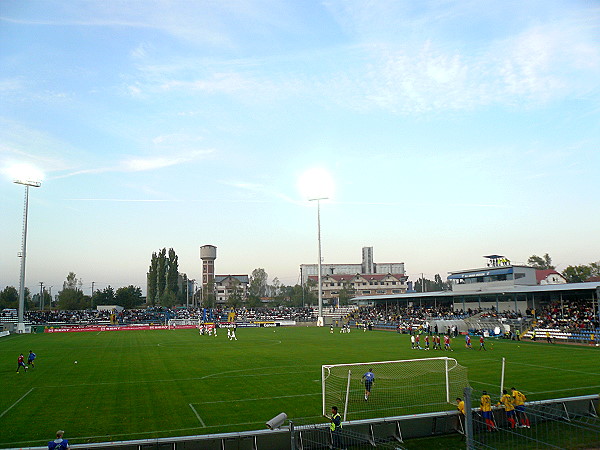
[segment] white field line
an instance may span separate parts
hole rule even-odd
[[[297,368],[303,366],[275,366],[271,367],[266,367],[246,369],[242,369],[210,374],[204,376],[198,377],[181,378],[177,379],[172,378],[168,379],[148,380],[122,381],[109,382],[87,383],[54,386],[50,385],[44,386],[38,386],[38,388],[59,388],[70,387],[89,386],[112,385],[130,384],[151,383],[180,382],[202,380],[215,377],[224,378],[236,378],[241,376],[246,377],[264,377],[264,373],[249,374],[241,375],[240,372],[257,371],[262,371],[270,369],[281,369],[285,367],[292,368]],[[294,369],[294,373],[311,373],[313,374],[320,369],[315,370],[316,366],[306,365],[303,367],[313,367],[313,370],[299,371]],[[278,375],[285,375],[289,376],[289,371],[283,372],[269,372],[269,376]]]
[[[529,391],[530,392],[524,391],[522,392],[529,394],[534,394],[551,393],[569,391],[585,389],[595,389],[600,388],[600,384],[596,386],[591,386],[575,387],[564,389],[545,391],[539,391],[535,392]]]
[[[589,372],[569,369],[558,367],[544,366],[536,364],[531,364],[511,361],[507,361],[508,364],[513,365],[521,365],[533,367],[549,369],[563,371],[571,372],[589,375],[600,375],[600,373]]]
[[[22,400],[31,392],[36,388],[31,388],[31,389],[15,402],[10,407],[0,414],[0,419]]]
[[[290,395],[274,397],[267,397],[269,398],[262,397],[256,398],[236,399],[232,399],[216,401],[202,402],[197,402],[194,404],[209,404],[228,403],[237,402],[258,401],[262,401],[274,399],[291,398],[303,397],[316,396],[320,396],[323,394],[319,392],[320,393],[304,394]]]
[[[206,426],[202,419],[199,415],[197,411],[194,407],[192,403],[189,403],[189,405],[192,410],[196,416],[203,428],[206,428]]]

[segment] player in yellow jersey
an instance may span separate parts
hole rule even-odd
[[[526,397],[524,394],[512,387],[511,389],[514,402],[515,409],[517,412],[519,418],[520,426],[523,427],[530,428],[530,422],[526,413],[525,412],[525,408],[524,404]]]
[[[493,431],[497,429],[494,422],[493,417],[491,406],[491,399],[487,392],[483,390],[480,400],[480,409],[482,418],[484,419],[487,427],[487,431]]]
[[[459,415],[459,419],[458,419],[462,429],[464,430],[464,428],[465,406],[464,401],[459,397],[456,398],[457,408],[460,413]]]
[[[503,394],[500,400],[497,404],[497,406],[503,405],[506,415],[507,419],[510,424],[511,428],[515,429],[516,423],[516,417],[514,404],[514,400],[512,396],[508,394],[506,389],[504,389]]]

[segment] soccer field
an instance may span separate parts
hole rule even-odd
[[[497,340],[487,342],[488,352],[465,349],[462,336],[452,341],[454,352],[410,350],[409,336],[388,332],[365,332],[353,330],[350,334],[330,333],[328,328],[305,327],[237,329],[238,341],[228,341],[225,329],[217,337],[201,336],[194,330],[127,331],[24,335],[14,335],[0,339],[0,431],[0,448],[45,445],[58,429],[64,429],[71,443],[80,443],[215,433],[265,428],[265,422],[281,412],[302,423],[322,421],[321,365],[446,356],[456,358],[460,364],[468,368],[470,384],[476,389],[488,389],[495,401],[499,390],[502,357],[506,358],[505,387],[515,386],[533,400],[599,393],[600,387],[600,349],[593,347]],[[36,366],[25,373],[15,373],[19,353],[27,354],[31,349],[37,354]],[[372,393],[373,401],[377,395],[376,382]]]

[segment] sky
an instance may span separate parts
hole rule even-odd
[[[320,203],[323,262],[360,264],[362,246],[374,247],[374,262],[403,262],[410,280],[486,265],[483,255],[499,254],[524,264],[531,255],[549,253],[558,269],[600,260],[600,3],[592,0],[481,1],[229,0],[178,1],[160,0],[2,0],[0,4],[0,287],[19,284],[24,187],[13,183],[15,166],[40,170],[41,188],[30,188],[26,283],[35,293],[41,281],[57,293],[69,272],[76,272],[84,291],[134,284],[143,288],[152,253],[172,246],[178,255],[180,271],[201,279],[200,245],[217,245],[216,274],[249,274],[258,267],[287,286],[299,282],[299,264],[317,263],[317,206],[306,195],[329,197]],[[307,195],[300,181],[315,170],[330,182]]]

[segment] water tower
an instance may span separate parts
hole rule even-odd
[[[214,267],[214,262],[216,259],[216,246],[210,245],[205,245],[200,247],[200,256],[202,260],[202,287],[206,286],[214,281],[215,272]]]

